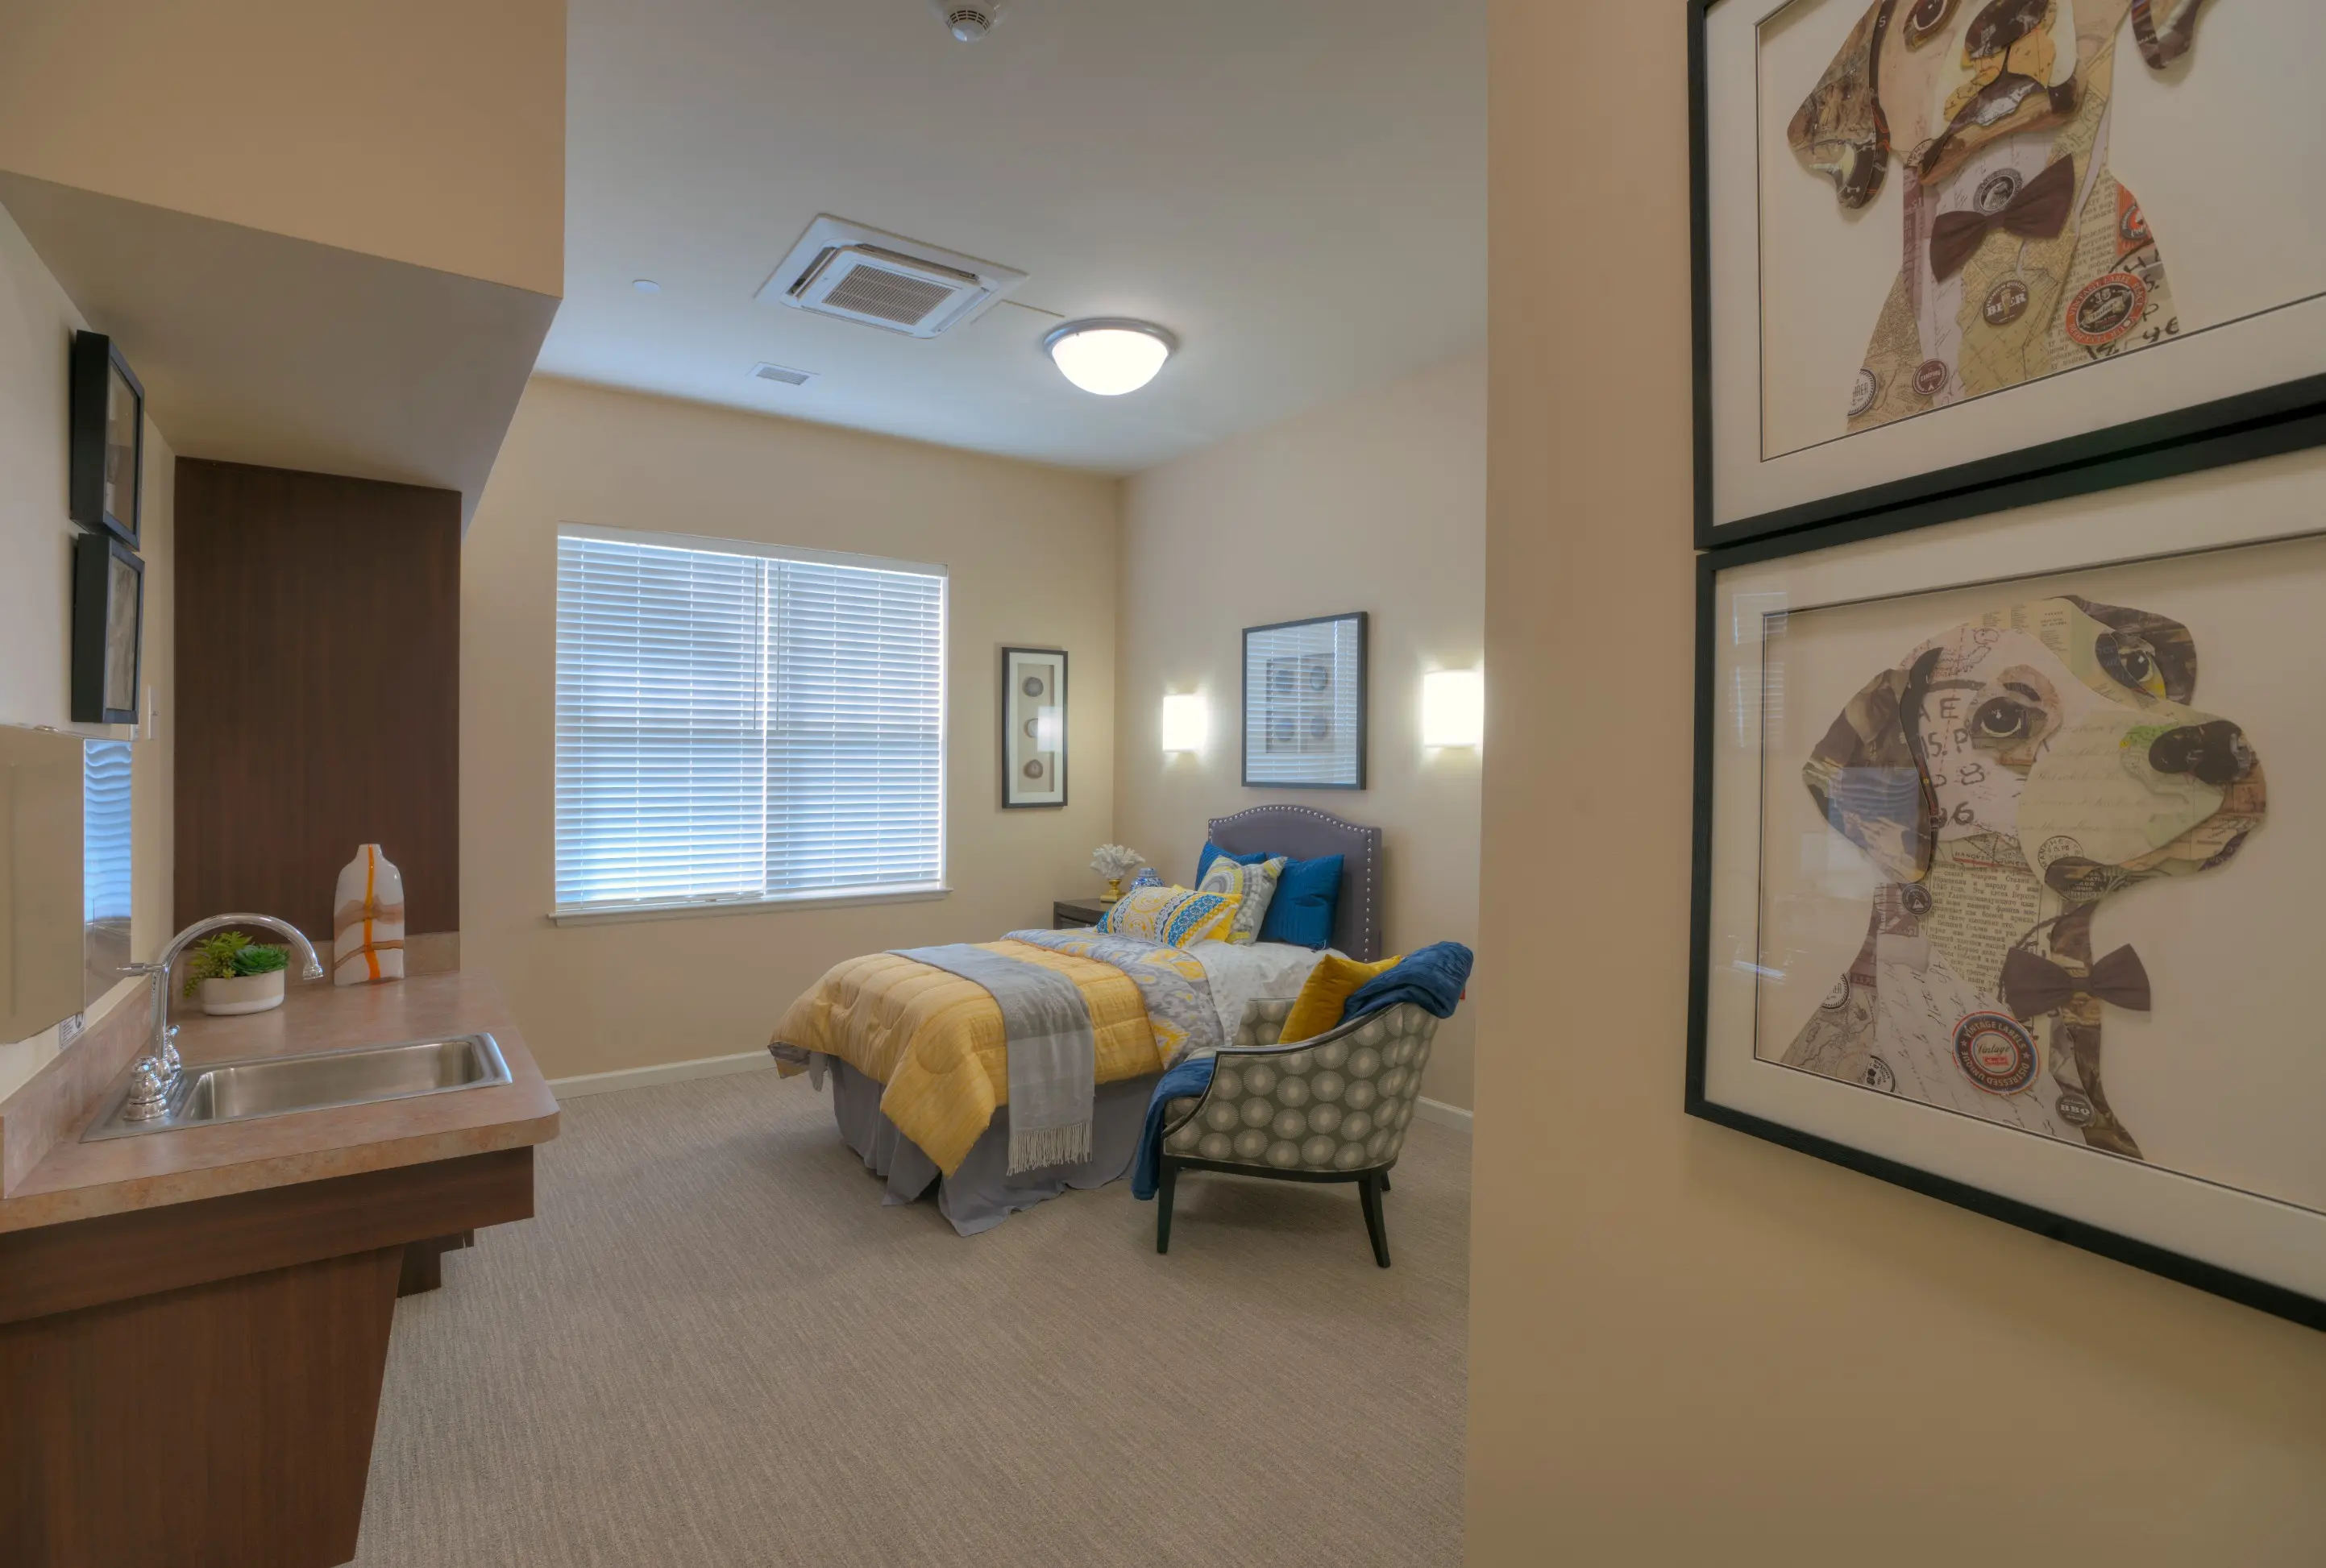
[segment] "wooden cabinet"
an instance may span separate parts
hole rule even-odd
[[[335,879],[358,844],[376,841],[404,871],[410,897],[405,929],[414,935],[459,929],[459,708],[461,496],[453,491],[183,458],[176,465],[175,924],[227,910],[261,910],[290,920],[319,942],[331,938]]]
[[[533,1214],[533,1150],[519,1147],[0,1233],[0,1561],[16,1568],[330,1568],[355,1556],[394,1306],[415,1251],[423,1275],[452,1237]]]

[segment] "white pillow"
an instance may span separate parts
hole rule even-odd
[[[1198,943],[1188,950],[1202,964],[1220,1020],[1222,1044],[1233,1045],[1249,1004],[1256,1000],[1280,1000],[1288,1003],[1296,998],[1307,976],[1326,954],[1315,950],[1292,944],[1262,942],[1241,946],[1215,941]]]
[[[1233,923],[1223,940],[1233,944],[1251,944],[1256,941],[1282,872],[1289,860],[1278,856],[1249,865],[1241,864],[1223,854],[1215,858],[1201,880],[1197,891],[1233,896],[1239,900]]]

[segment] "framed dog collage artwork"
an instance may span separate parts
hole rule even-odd
[[[2326,209],[2294,167],[2326,144],[2326,101],[2295,62],[2326,59],[2326,8],[2289,0],[1695,0],[1698,616],[1693,960],[1687,1111],[2324,1330],[2326,1320],[2326,1016],[2305,989],[2318,953],[2314,889],[2326,882],[2326,700],[2308,644],[2326,592]]]
[[[2233,460],[2250,450],[2212,438],[2302,417],[2326,397],[2326,201],[2316,199],[2315,153],[2326,142],[2326,98],[2312,79],[2326,50],[2326,9],[2308,0],[1693,0],[1698,547],[1934,501],[1901,526]],[[2283,431],[2286,448],[2315,437]]]
[[[2317,965],[2316,890],[2326,869],[2326,695],[2311,645],[2326,589],[2326,449],[1992,515],[1943,528],[1794,552],[1775,542],[1700,556],[1695,978],[1688,1109],[2326,1329],[2326,1035],[2310,984]]]

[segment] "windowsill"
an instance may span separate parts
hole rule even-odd
[[[933,884],[902,887],[795,895],[757,899],[674,904],[609,905],[551,911],[547,918],[559,926],[640,922],[720,915],[758,914],[800,909],[826,909],[865,905],[935,901],[948,897],[951,888]]]

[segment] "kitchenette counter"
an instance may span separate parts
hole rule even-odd
[[[188,1006],[177,1040],[189,1072],[216,1062],[482,1032],[494,1036],[511,1072],[511,1083],[85,1142],[80,1134],[111,1100],[144,1039],[144,1007],[125,1002],[139,1027],[116,1026],[132,1039],[121,1066],[76,1094],[63,1085],[28,1084],[21,1095],[45,1091],[64,1100],[45,1118],[54,1125],[47,1146],[0,1195],[1,1232],[539,1144],[556,1137],[559,1109],[495,983],[480,974],[450,972],[369,986],[293,985],[280,1009],[245,1016],[205,1017]]]
[[[148,992],[133,988],[0,1107],[0,1403],[13,1451],[34,1458],[0,1469],[0,1563],[33,1568],[163,1562],[196,1568],[329,1568],[355,1555],[389,1341],[399,1299],[444,1285],[443,1257],[534,1214],[534,1146],[557,1136],[558,1107],[494,982],[479,974],[444,972],[376,986],[293,985],[278,1010],[217,1019],[187,1010],[177,1042],[188,1072],[225,1062],[488,1033],[498,1044],[512,1081],[85,1141],[82,1135],[111,1105],[149,1036]]]

